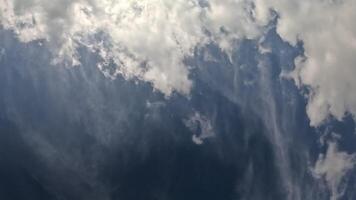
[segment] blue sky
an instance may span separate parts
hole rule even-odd
[[[0,123],[2,163],[0,197],[7,199],[21,199],[30,192],[30,199],[265,199],[354,199],[355,176],[354,167],[356,160],[354,116],[356,112],[355,79],[355,66],[356,34],[353,9],[356,5],[353,1],[328,1],[316,0],[311,2],[246,0],[174,1],[133,1],[120,2],[88,0],[47,2],[41,1],[1,0],[0,9],[0,114]]]

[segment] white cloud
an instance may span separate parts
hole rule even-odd
[[[271,19],[271,9],[279,14],[277,33],[286,41],[294,45],[300,40],[304,43],[306,59],[296,58],[297,67],[292,75],[299,85],[309,86],[311,92],[307,109],[312,125],[317,126],[324,122],[328,117],[333,116],[341,121],[347,112],[356,115],[356,90],[356,66],[356,21],[356,2],[352,0],[323,0],[301,1],[279,0],[133,0],[122,1],[101,0],[0,0],[0,22],[5,28],[14,30],[22,41],[27,42],[44,38],[55,56],[54,62],[72,65],[80,64],[77,51],[78,45],[84,45],[98,52],[104,61],[98,67],[108,76],[113,78],[120,73],[127,78],[135,78],[152,83],[155,88],[168,96],[174,91],[188,95],[193,84],[189,78],[189,68],[184,63],[185,58],[193,55],[194,48],[201,47],[213,41],[229,54],[233,40],[247,38],[254,39],[263,34],[263,28]],[[115,72],[107,70],[107,65],[113,63],[118,67]],[[98,33],[106,39],[93,39]]]
[[[330,190],[331,194],[331,200],[336,200],[340,198],[344,195],[345,189],[345,184],[343,184],[343,181],[348,181],[346,176],[348,172],[353,169],[356,163],[356,155],[352,154],[348,154],[344,152],[340,152],[338,149],[337,143],[333,142],[329,142],[327,151],[325,155],[321,154],[313,170],[313,171],[317,178],[324,178]]]
[[[310,87],[311,91],[307,108],[307,112],[311,121],[311,125],[317,126],[324,122],[329,116],[333,116],[341,121],[347,112],[356,116],[356,80],[354,76],[356,73],[356,34],[356,1],[352,0],[321,0],[303,1],[277,0],[256,0],[257,10],[259,13],[258,17],[265,21],[269,16],[267,10],[272,9],[278,13],[279,17],[277,27],[278,34],[286,41],[294,46],[300,39],[304,44],[306,59],[296,58],[296,69],[293,76],[298,84]]]
[[[112,77],[121,74],[128,78],[137,78],[151,83],[155,88],[168,95],[175,91],[185,94],[189,94],[192,84],[188,77],[189,71],[183,62],[186,57],[192,56],[194,48],[213,42],[217,43],[223,49],[227,51],[231,50],[231,40],[245,38],[254,38],[260,36],[262,24],[253,22],[251,14],[253,10],[252,0],[212,0],[205,2],[198,0],[131,0],[123,1],[101,0],[56,0],[52,1],[40,0],[0,0],[0,20],[5,28],[14,30],[22,41],[27,42],[38,39],[44,39],[48,41],[51,50],[55,56],[54,63],[66,63],[70,65],[80,64],[77,52],[77,48],[79,44],[89,47],[99,52],[104,60],[100,67],[107,75]],[[112,62],[117,66],[117,71],[110,74],[105,69],[105,65]],[[99,34],[107,36],[104,42],[93,38],[94,34]]]
[[[215,135],[211,121],[205,116],[204,116],[197,112],[195,112],[194,115],[190,116],[189,119],[184,121],[185,125],[193,132],[196,133],[192,136],[192,140],[195,144],[199,145],[203,144],[205,139],[210,138],[215,136]]]

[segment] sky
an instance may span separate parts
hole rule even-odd
[[[283,0],[133,0],[124,1],[104,0],[0,0],[0,101],[0,132],[4,145],[1,151],[3,155],[1,174],[4,178],[0,186],[4,188],[0,193],[6,199],[22,199],[21,194],[35,190],[35,185],[41,188],[37,194],[47,193],[42,199],[259,199],[263,196],[267,199],[354,199],[356,153],[355,143],[356,89],[356,56],[356,13],[356,2],[352,0],[317,0],[305,1]],[[196,171],[188,177],[176,180],[188,167]],[[12,165],[17,166],[19,171],[4,177]],[[22,188],[16,197],[15,187]],[[187,185],[198,190],[189,190],[183,186]],[[214,187],[217,193],[207,195]],[[133,195],[142,190],[142,196]],[[162,167],[162,174],[155,171]],[[24,176],[29,176],[31,184]],[[67,179],[63,176],[74,176]]]

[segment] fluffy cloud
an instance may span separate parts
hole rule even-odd
[[[356,163],[356,156],[353,154],[348,154],[344,152],[340,152],[338,149],[337,143],[333,142],[329,142],[328,148],[326,154],[320,155],[318,160],[313,171],[316,177],[325,179],[331,192],[331,200],[336,200],[343,196],[345,189],[343,186],[342,181],[346,181],[345,177],[350,170],[353,169]]]
[[[312,126],[317,126],[324,122],[328,117],[333,116],[341,121],[347,112],[356,116],[356,80],[354,76],[356,72],[356,23],[354,19],[356,18],[356,2],[353,0],[314,0],[310,1],[270,0],[256,0],[257,11],[260,11],[259,17],[265,19],[269,17],[267,10],[270,9],[275,10],[279,16],[277,27],[278,34],[286,41],[295,46],[299,39],[303,42],[305,50],[305,58],[300,57],[296,59],[296,69],[292,75],[299,86],[306,86],[310,88],[309,102],[307,108],[307,112],[310,118]]]
[[[56,0],[52,1],[38,0],[0,0],[0,21],[5,28],[14,30],[22,41],[27,42],[40,39],[47,40],[51,50],[55,56],[54,63],[65,63],[71,65],[80,65],[77,50],[79,45],[86,46],[99,53],[103,60],[99,66],[107,76],[114,77],[119,73],[128,78],[137,78],[151,83],[155,88],[168,95],[175,91],[185,94],[189,93],[192,84],[188,77],[189,73],[188,67],[184,65],[184,58],[192,56],[194,48],[213,42],[218,44],[224,50],[229,52],[231,41],[242,38],[256,38],[261,32],[262,23],[258,23],[254,20],[252,15],[254,8],[251,0],[226,0],[222,1],[216,0],[207,1],[199,0],[132,0],[126,1],[98,0]],[[110,65],[115,65],[115,71],[111,69]]]
[[[98,66],[106,76],[113,78],[119,74],[129,78],[134,78],[149,82],[158,90],[168,96],[174,91],[188,95],[193,84],[189,78],[189,67],[184,64],[184,59],[193,55],[193,50],[212,42],[219,45],[221,49],[229,53],[233,40],[244,38],[256,39],[263,33],[263,28],[272,18],[271,9],[278,14],[277,32],[286,41],[295,46],[299,39],[304,44],[305,57],[296,58],[296,69],[291,75],[299,86],[307,86],[310,90],[307,112],[310,118],[312,127],[323,123],[328,117],[333,116],[340,120],[348,113],[356,116],[356,94],[351,91],[356,91],[356,66],[356,29],[355,18],[356,2],[352,0],[323,0],[301,1],[279,0],[132,0],[125,1],[100,0],[55,0],[51,1],[39,0],[0,0],[0,21],[3,27],[14,30],[22,41],[46,40],[55,57],[54,62],[71,65],[79,65],[78,46],[86,46],[99,54],[103,60]]]

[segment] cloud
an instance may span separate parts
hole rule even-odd
[[[98,66],[107,77],[114,78],[120,74],[127,78],[133,78],[149,82],[156,89],[168,96],[174,91],[185,95],[189,94],[193,84],[189,77],[189,67],[184,62],[185,58],[193,56],[194,50],[214,42],[229,55],[233,47],[231,41],[245,38],[256,39],[263,34],[264,28],[273,18],[272,9],[278,14],[277,32],[286,41],[293,45],[300,41],[304,42],[305,56],[295,59],[296,69],[291,75],[299,86],[307,86],[310,90],[307,112],[312,126],[318,126],[332,115],[341,121],[347,112],[356,116],[356,95],[349,91],[356,91],[355,67],[356,37],[355,11],[356,2],[352,0],[324,0],[302,1],[276,0],[150,0],[113,1],[109,0],[55,0],[51,1],[39,0],[0,0],[0,21],[4,28],[13,30],[23,42],[38,40],[46,40],[50,50],[54,55],[54,64],[79,65],[78,46],[85,46],[98,53],[103,60]]]
[[[189,119],[184,121],[185,125],[193,132],[196,133],[192,136],[192,140],[195,144],[199,145],[201,145],[203,144],[205,139],[210,138],[215,136],[214,130],[210,120],[205,116],[204,116],[197,112],[195,112],[194,115],[190,116]]]
[[[0,62],[1,60],[4,56],[5,56],[6,52],[4,48],[0,48]]]
[[[0,0],[0,21],[5,28],[13,30],[18,36],[21,41],[26,42],[42,39],[47,41],[51,51],[55,56],[54,63],[58,63],[70,65],[80,65],[77,50],[79,46],[86,46],[96,52],[102,57],[103,61],[99,66],[103,73],[112,78],[119,74],[129,78],[135,78],[152,83],[155,88],[168,96],[174,91],[188,95],[193,83],[189,79],[189,69],[184,63],[184,59],[193,55],[194,49],[212,42],[216,43],[227,52],[232,49],[231,44],[233,40],[244,38],[257,38],[261,33],[263,24],[255,22],[251,14],[254,8],[251,0],[226,0],[222,1],[214,0],[207,1],[197,0],[179,0],[175,1],[165,0],[132,0],[126,1],[96,0],[57,0],[53,1],[37,0]],[[113,72],[107,69],[109,64],[113,64],[117,67]]]
[[[356,154],[348,154],[344,152],[340,152],[336,142],[328,142],[328,148],[326,154],[321,154],[317,162],[313,171],[317,178],[324,178],[331,192],[331,200],[336,200],[343,196],[345,191],[345,186],[342,181],[348,181],[346,176],[349,172],[349,171],[353,169],[356,163]]]
[[[309,102],[307,108],[307,112],[313,126],[317,126],[323,123],[328,117],[333,116],[340,120],[348,113],[356,116],[356,96],[354,91],[356,91],[356,80],[353,75],[356,74],[356,23],[354,19],[356,18],[356,2],[352,0],[315,0],[311,1],[265,0],[256,0],[257,11],[259,11],[258,17],[265,20],[270,17],[267,10],[271,9],[277,12],[279,16],[277,27],[278,34],[286,41],[295,46],[299,40],[303,42],[305,50],[305,57],[298,57],[295,62],[296,64],[296,70],[291,74],[299,86],[306,86],[310,89]]]

